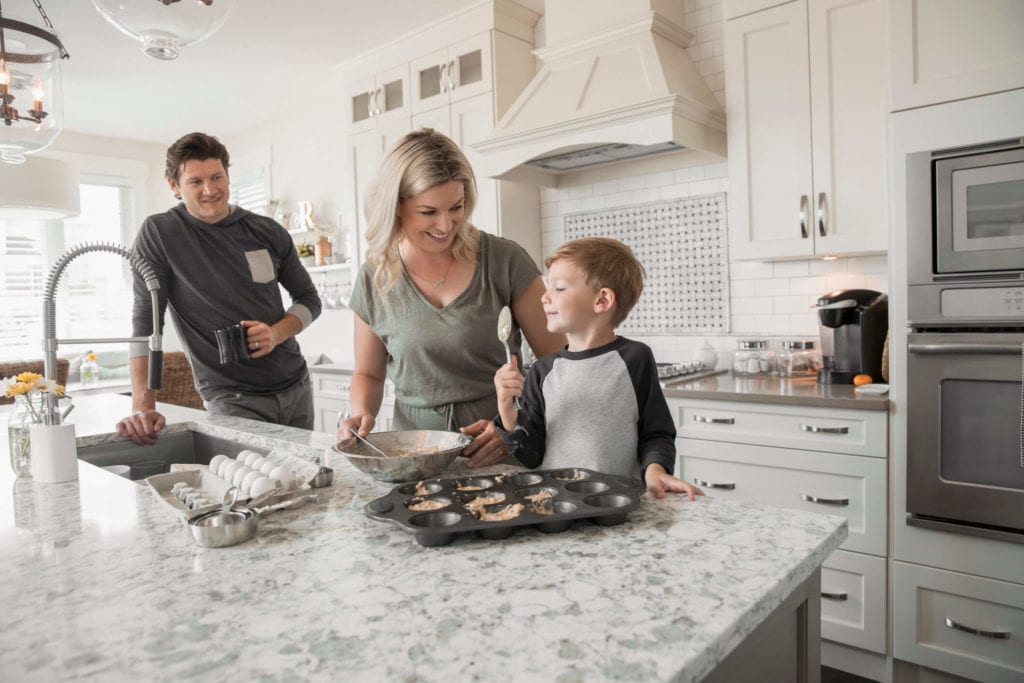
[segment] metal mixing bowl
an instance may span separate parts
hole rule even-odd
[[[389,455],[385,458],[354,438],[344,440],[335,445],[332,450],[345,456],[357,468],[379,480],[391,482],[413,481],[433,476],[445,469],[473,439],[462,433],[433,430],[407,430],[371,433],[365,439]]]

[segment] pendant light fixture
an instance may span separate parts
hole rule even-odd
[[[219,29],[233,5],[234,0],[92,0],[95,7],[105,19],[127,35],[142,43],[144,53],[157,59],[172,60],[178,57],[180,48],[204,40]]]
[[[63,119],[60,60],[69,58],[39,0],[32,0],[48,30],[4,15],[2,1],[0,0],[0,161],[17,164],[24,163],[26,154],[37,152],[49,146],[61,131]]]
[[[79,179],[78,167],[74,164],[61,160],[37,156],[32,156],[22,165],[0,164],[0,219],[54,220],[77,216],[80,212]]]

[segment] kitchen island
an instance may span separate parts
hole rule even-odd
[[[180,521],[145,487],[80,461],[78,482],[50,485],[15,479],[7,464],[0,468],[0,597],[6,611],[0,677],[5,680],[303,679],[308,680],[675,680],[774,679],[770,672],[804,668],[809,680],[817,680],[819,565],[848,535],[845,519],[717,499],[644,498],[622,526],[603,527],[581,521],[559,534],[523,528],[500,542],[465,536],[442,548],[423,548],[403,529],[365,517],[362,506],[393,488],[328,455],[336,477],[317,502],[264,516],[255,539],[237,546],[212,550],[196,546]],[[188,428],[310,458],[330,454],[331,436],[162,405],[172,429]],[[130,409],[127,396],[77,398],[75,415],[80,446],[118,439],[109,430]]]

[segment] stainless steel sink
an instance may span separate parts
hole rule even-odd
[[[98,466],[127,465],[131,467],[130,479],[139,480],[153,475],[169,472],[171,464],[208,464],[215,454],[223,454],[233,458],[244,448],[266,455],[269,450],[222,438],[187,430],[186,431],[162,434],[155,445],[137,445],[127,440],[82,447],[78,447],[78,459]]]

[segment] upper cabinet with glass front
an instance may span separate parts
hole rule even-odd
[[[351,132],[377,127],[378,123],[383,123],[410,116],[409,72],[407,63],[372,76],[367,76],[349,88]]]
[[[411,62],[412,96],[412,113],[420,113],[492,90],[491,48],[490,32],[485,32],[455,44],[432,52]]]

